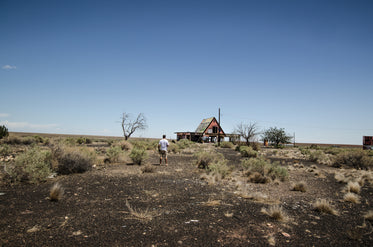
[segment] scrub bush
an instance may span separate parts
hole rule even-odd
[[[187,139],[182,139],[176,142],[176,143],[180,149],[184,149],[187,148],[192,147],[195,143]]]
[[[170,143],[170,144],[168,148],[168,152],[173,153],[178,153],[180,152],[180,148],[179,145],[178,145],[174,143]]]
[[[91,139],[84,137],[80,137],[76,139],[76,143],[81,145],[82,144],[88,144],[92,143]]]
[[[133,147],[133,146],[130,142],[123,140],[125,141],[120,141],[118,144],[119,147],[120,145],[121,150],[126,151],[128,151],[132,149]]]
[[[140,165],[144,163],[147,158],[147,154],[145,149],[143,148],[137,147],[135,146],[132,150],[129,156],[132,160],[134,164]]]
[[[309,160],[315,162],[319,163],[320,164],[327,164],[329,159],[328,160],[328,156],[321,150],[317,150],[315,151],[311,151],[309,155]]]
[[[293,185],[293,186],[292,190],[295,191],[306,192],[307,188],[306,183],[303,181],[301,181],[297,183]]]
[[[220,175],[222,179],[223,179],[228,176],[231,172],[231,169],[229,168],[227,164],[227,160],[223,158],[224,159],[220,159],[213,163],[209,165],[208,170],[213,173],[212,174],[216,175]]]
[[[264,183],[269,182],[269,179],[273,180],[277,179],[281,179],[279,180],[284,181],[288,178],[288,172],[286,168],[282,167],[276,163],[271,163],[268,161],[262,158],[250,158],[248,159],[244,159],[241,161],[241,165],[244,169],[244,174],[249,177],[249,181],[259,183]]]
[[[240,146],[239,148],[239,152],[240,152],[242,157],[252,158],[256,158],[258,156],[258,152],[253,150],[252,147],[246,146]]]
[[[333,164],[333,166],[337,167],[341,167],[341,165],[346,165],[350,167],[352,167],[356,169],[371,169],[373,166],[373,157],[369,156],[369,153],[362,150],[355,150],[353,151],[346,151],[338,154],[335,158]]]
[[[234,146],[235,145],[231,142],[221,142],[220,145],[221,148],[233,148]]]
[[[1,156],[4,157],[10,154],[11,153],[11,149],[10,149],[9,145],[5,144],[1,144],[3,145],[0,145],[0,158]]]
[[[0,127],[0,139],[1,139],[8,136],[9,134],[8,129],[3,125],[1,126]]]
[[[195,162],[198,168],[204,169],[208,169],[210,165],[211,165],[218,162],[219,160],[223,160],[224,158],[224,157],[221,153],[203,151],[195,154],[196,161]]]
[[[51,174],[51,166],[52,156],[50,151],[44,151],[37,147],[34,147],[17,156],[14,163],[7,167],[6,171],[8,174],[10,182],[27,182],[36,183],[46,181],[47,177]]]
[[[118,162],[120,155],[122,151],[121,147],[119,146],[112,146],[114,147],[110,147],[106,152],[106,155],[107,159],[111,162]]]
[[[91,169],[95,160],[95,154],[86,149],[75,149],[63,147],[58,147],[53,150],[53,158],[57,160],[57,172],[64,175],[76,173],[83,173]]]

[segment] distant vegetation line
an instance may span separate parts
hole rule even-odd
[[[25,137],[38,135],[44,137],[84,137],[91,138],[120,139],[124,139],[124,137],[122,136],[111,136],[93,135],[89,135],[69,134],[56,134],[50,133],[18,132],[9,132],[9,135],[12,136]],[[295,143],[297,147],[298,146],[304,146],[317,145],[327,147],[327,146],[348,147],[362,148],[362,145],[346,144],[335,144],[329,143],[331,144],[323,143]],[[138,140],[145,140],[143,139],[152,140],[156,140],[160,138],[135,137],[131,137],[131,139]],[[175,139],[173,138],[168,138],[171,139]]]

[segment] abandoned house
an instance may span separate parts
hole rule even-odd
[[[202,121],[194,132],[175,132],[177,136],[177,140],[186,139],[197,142],[214,142],[218,141],[218,138],[223,139],[226,135],[218,122],[215,117],[210,117],[212,118],[203,119]]]

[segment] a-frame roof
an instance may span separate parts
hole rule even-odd
[[[198,133],[203,133],[210,124],[213,121],[214,117],[210,117],[212,118],[203,119],[199,126],[197,128],[195,132]]]
[[[216,117],[209,117],[211,118],[203,119],[202,121],[198,127],[197,128],[195,132],[197,133],[201,133],[201,134],[205,132],[206,130],[210,125],[213,120],[215,120],[218,124],[220,128],[220,130],[224,132],[221,128],[220,124],[218,122],[215,118]]]

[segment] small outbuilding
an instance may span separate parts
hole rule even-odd
[[[363,149],[369,150],[373,150],[373,136],[363,136]]]
[[[218,122],[215,117],[209,117],[211,118],[203,119],[202,121],[194,132],[175,132],[177,136],[177,140],[186,139],[197,142],[214,142],[218,141],[218,138],[223,139],[226,135]]]

